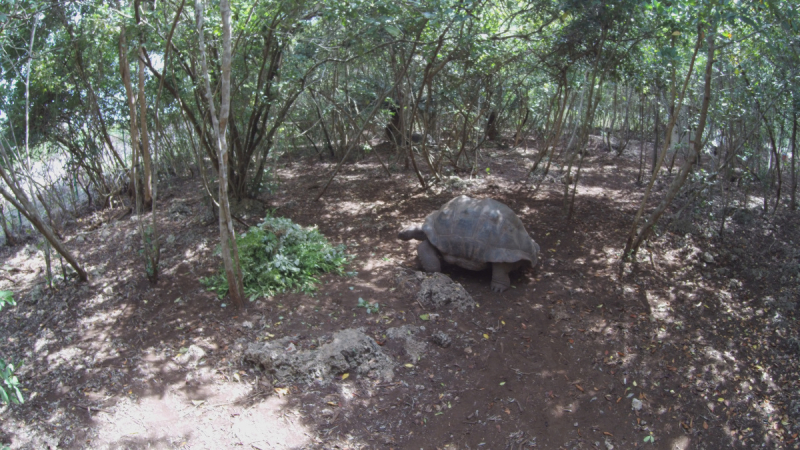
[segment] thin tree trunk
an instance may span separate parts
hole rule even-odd
[[[793,112],[791,143],[792,150],[791,155],[791,179],[790,202],[791,202],[790,209],[793,211],[797,209],[796,193],[798,184],[796,162],[797,129],[798,122],[797,111],[796,108]]]
[[[139,49],[138,72],[138,90],[139,112],[140,116],[139,125],[140,150],[144,169],[143,180],[143,191],[144,197],[143,208],[149,208],[152,206],[153,198],[153,173],[147,121],[147,110],[145,90],[144,61],[144,48],[142,44]]]
[[[0,220],[5,237],[6,237],[5,244],[10,247],[17,244],[17,239],[8,226],[8,222],[5,217],[4,204],[0,202]]]
[[[229,0],[220,0],[220,7],[222,22],[223,48],[221,65],[222,73],[220,92],[220,114],[216,115],[215,107],[208,69],[205,47],[203,24],[204,20],[203,13],[204,6],[202,0],[195,0],[196,27],[198,33],[202,72],[206,99],[208,103],[217,145],[219,201],[219,223],[222,254],[231,300],[239,308],[244,308],[244,287],[237,245],[235,239],[235,232],[233,228],[228,195],[228,169],[229,155],[226,134],[230,108],[231,46],[231,38],[230,19],[231,13]]]
[[[714,42],[714,32],[710,32],[707,37],[708,47],[708,53],[705,74],[704,94],[697,128],[694,141],[694,147],[688,158],[684,163],[678,175],[672,183],[664,199],[648,218],[640,230],[636,233],[636,219],[622,258],[634,256],[642,243],[649,235],[655,225],[682,187],[693,168],[700,154],[703,143],[702,139],[706,123],[711,94],[712,72],[715,51]],[[698,48],[703,36],[702,29],[698,29]],[[691,75],[694,57],[687,78],[687,82]],[[671,120],[670,125],[674,124],[676,112]],[[648,188],[648,192],[655,178],[655,173]],[[642,202],[641,212],[645,204],[646,198]],[[671,126],[667,133],[671,133]],[[665,146],[670,142],[668,138]]]
[[[571,155],[567,170],[565,177],[565,190],[564,203],[567,218],[571,220],[574,212],[574,201],[580,176],[582,165],[586,152],[585,147],[588,142],[588,140],[598,103],[601,97],[603,83],[606,72],[605,70],[601,73],[597,82],[598,89],[595,97],[594,88],[600,68],[600,62],[604,47],[607,29],[603,28],[602,34],[591,75],[589,82],[589,88],[587,98],[587,106],[585,116],[581,128],[581,132],[578,144],[578,150]],[[579,161],[574,178],[571,173],[572,166],[576,155],[579,155]],[[570,199],[569,192],[569,182],[573,182],[572,195]]]
[[[613,137],[614,128],[616,123],[617,116],[618,98],[618,83],[614,82],[614,88],[613,97],[611,111],[611,118],[607,133],[604,134],[605,142],[607,147],[607,151],[612,151]]]
[[[29,200],[23,189],[17,184],[10,174],[6,170],[3,165],[0,165],[0,176],[12,192],[8,192],[4,187],[0,187],[0,194],[4,197],[23,215],[28,219],[36,230],[40,232],[59,254],[63,256],[76,271],[80,281],[84,282],[88,280],[88,276],[86,272],[64,245],[56,236],[50,228],[41,218],[35,206]],[[9,161],[3,146],[3,153],[5,161]]]
[[[656,88],[656,93],[654,97],[654,139],[653,162],[651,170],[651,174],[656,174],[659,158],[659,145],[660,135],[659,131],[660,125],[660,118],[658,98],[658,88]],[[666,146],[663,152],[666,152],[668,148]],[[674,124],[674,120],[670,122]],[[671,133],[671,128],[669,132]]]
[[[121,74],[126,93],[126,97],[129,110],[129,125],[131,132],[130,136],[131,140],[131,169],[129,173],[130,179],[130,186],[134,189],[132,197],[135,198],[138,184],[136,174],[138,162],[139,134],[136,113],[136,108],[135,95],[132,87],[129,64],[127,52],[126,30],[124,20],[120,26],[119,49],[119,61]]]
[[[770,123],[767,121],[766,116],[762,114],[762,118],[764,119],[765,127],[767,128],[771,146],[772,156],[775,160],[775,166],[774,171],[776,175],[777,179],[776,197],[773,212],[775,214],[780,203],[781,196],[782,180],[780,156],[777,143],[775,139],[774,132]],[[765,213],[767,209],[765,206]]]
[[[639,222],[642,216],[659,171],[662,166],[670,144],[670,137],[676,121],[677,114],[673,114],[667,126],[665,141],[658,159],[645,192],[639,208],[631,226],[622,259],[627,259],[632,248],[634,240],[637,238]],[[702,30],[698,29],[698,36],[695,48],[685,80],[678,101],[677,109],[680,110],[682,107],[686,91],[694,70],[694,64],[702,42]],[[654,153],[658,151],[654,146]]]

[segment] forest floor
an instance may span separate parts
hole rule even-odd
[[[320,201],[316,199],[334,165],[314,158],[285,160],[276,169],[275,192],[237,206],[238,215],[256,225],[267,207],[305,226],[317,225],[333,244],[343,243],[353,257],[346,276],[325,275],[315,295],[293,293],[258,299],[239,311],[203,288],[199,279],[219,269],[217,222],[209,219],[200,179],[166,179],[159,189],[158,229],[163,240],[160,282],[152,286],[144,276],[137,215],[111,220],[122,208],[89,213],[64,229],[65,241],[90,273],[90,282],[45,284],[43,253],[33,244],[2,249],[0,288],[14,290],[18,305],[0,311],[0,356],[25,362],[18,372],[27,402],[0,408],[0,442],[15,448],[355,449],[368,448],[421,449],[637,449],[797,448],[800,425],[800,330],[798,326],[800,215],[783,211],[764,217],[756,204],[736,207],[721,237],[713,201],[664,223],[632,264],[620,265],[621,250],[645,188],[635,183],[639,151],[635,145],[621,157],[596,149],[586,159],[575,202],[575,219],[566,220],[562,207],[563,186],[555,166],[537,191],[526,175],[534,150],[492,148],[485,150],[477,178],[450,181],[421,192],[411,171],[396,170],[389,176],[373,155],[344,167]],[[428,310],[396,285],[397,272],[417,266],[414,243],[397,240],[397,233],[460,194],[495,198],[513,208],[541,248],[540,265],[512,276],[513,287],[500,295],[490,291],[491,274],[446,267],[446,273],[465,287],[479,305],[473,311]],[[343,329],[359,328],[377,341],[395,364],[390,379],[344,372],[317,382],[283,384],[242,357],[248,345],[292,336],[292,349],[311,349]],[[414,338],[416,351],[387,342],[386,334],[399,327]],[[358,299],[380,304],[377,313],[358,306]],[[659,184],[653,202],[666,190]],[[449,346],[434,338],[446,334]],[[679,197],[674,212],[688,200]]]

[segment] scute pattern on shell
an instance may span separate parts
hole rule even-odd
[[[423,230],[431,243],[446,257],[448,256],[465,261],[469,261],[478,265],[486,263],[528,261],[535,266],[538,256],[538,249],[524,227],[523,223],[509,207],[492,199],[473,199],[464,195],[451,200],[440,209],[428,215],[423,226]]]

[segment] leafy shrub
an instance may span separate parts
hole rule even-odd
[[[4,359],[0,358],[0,403],[9,403],[9,402],[18,404],[24,402],[23,397],[20,391],[18,379],[14,374],[19,365],[8,364]],[[13,298],[13,293],[9,291],[0,291],[0,311],[6,303],[11,306],[16,304]]]
[[[308,293],[314,292],[319,281],[316,276],[321,273],[343,274],[348,257],[344,252],[344,246],[332,247],[316,228],[304,228],[286,218],[267,216],[262,223],[236,238],[243,275],[245,293],[251,300],[263,296],[269,297],[279,293],[291,291]],[[220,270],[217,274],[200,280],[206,287],[221,296],[227,295],[228,285],[224,270]]]

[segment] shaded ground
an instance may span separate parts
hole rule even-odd
[[[479,178],[464,183],[454,179],[421,193],[412,174],[398,171],[389,178],[375,159],[345,166],[321,202],[315,199],[333,165],[313,160],[288,161],[278,169],[278,191],[238,207],[244,220],[255,225],[267,207],[304,225],[316,225],[333,243],[344,243],[355,257],[348,277],[326,276],[316,295],[287,294],[255,301],[239,312],[203,289],[198,280],[218,268],[216,222],[209,219],[199,180],[174,180],[161,188],[162,279],[156,287],[146,282],[138,254],[138,217],[109,220],[119,211],[105,211],[87,216],[66,230],[67,243],[91,271],[91,283],[45,286],[41,253],[32,246],[4,249],[1,288],[14,290],[20,305],[0,312],[0,355],[25,362],[19,373],[28,402],[1,408],[0,441],[14,448],[491,448],[656,448],[660,449],[797,448],[800,398],[796,357],[800,344],[796,315],[799,284],[798,216],[781,213],[765,220],[756,209],[736,208],[721,238],[708,211],[697,210],[692,220],[676,220],[643,248],[636,263],[620,267],[620,251],[643,189],[635,184],[638,155],[595,152],[588,158],[576,201],[576,220],[565,221],[556,167],[537,192],[526,182],[527,150],[489,149]],[[541,265],[512,277],[513,288],[500,295],[489,290],[491,274],[448,268],[447,274],[462,284],[479,305],[473,312],[427,311],[393,281],[401,267],[416,267],[414,244],[397,240],[396,232],[461,194],[499,199],[516,211],[542,249]],[[361,327],[396,363],[392,380],[348,373],[310,384],[281,384],[242,357],[247,344],[290,337],[293,348],[308,349],[329,341],[336,331]],[[418,344],[413,351],[389,336],[400,326]],[[359,298],[380,304],[377,314],[358,307]],[[430,339],[444,332],[452,343],[443,347]]]

